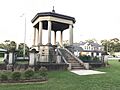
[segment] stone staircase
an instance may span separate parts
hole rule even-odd
[[[69,51],[65,49],[61,48],[59,48],[60,52],[61,52],[63,57],[64,57],[67,62],[67,63],[71,64],[71,69],[85,69],[84,65],[82,64],[84,63],[80,63],[83,61],[80,60],[79,62],[74,55],[75,54],[71,55],[73,54]]]

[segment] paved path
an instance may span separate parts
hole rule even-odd
[[[71,72],[76,74],[79,75],[87,75],[100,74],[105,74],[107,72],[103,72],[92,70],[72,70]]]

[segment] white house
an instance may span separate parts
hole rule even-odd
[[[97,43],[91,42],[84,42],[80,41],[79,43],[74,43],[73,46],[76,47],[82,48],[80,49],[82,50],[78,49],[77,51],[77,48],[76,48],[74,53],[76,56],[83,55],[87,55],[100,57],[104,49],[105,48],[101,45]],[[78,54],[78,52],[79,52],[79,53]]]

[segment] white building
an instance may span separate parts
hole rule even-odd
[[[92,56],[96,57],[94,56],[100,57],[103,51],[104,51],[104,47],[101,45],[97,43],[91,42],[83,42],[81,41],[80,43],[76,43],[72,44],[74,45],[74,47],[78,47],[77,48],[75,48],[75,50],[75,52],[74,52],[76,56],[83,55],[87,55]],[[76,49],[79,47],[80,48],[82,49],[80,50],[81,49]],[[78,52],[79,52],[79,53],[78,54]]]

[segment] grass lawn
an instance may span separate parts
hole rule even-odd
[[[0,57],[0,63],[3,63],[3,57]]]
[[[97,69],[97,70],[107,72],[106,74],[94,75],[85,76],[81,76],[71,73],[68,71],[53,71],[48,73],[48,75],[49,79],[47,83],[43,83],[39,84],[41,83],[27,84],[1,84],[0,86],[0,90],[120,90],[120,62],[116,61],[110,61],[109,64],[110,62],[110,67],[102,68]]]

